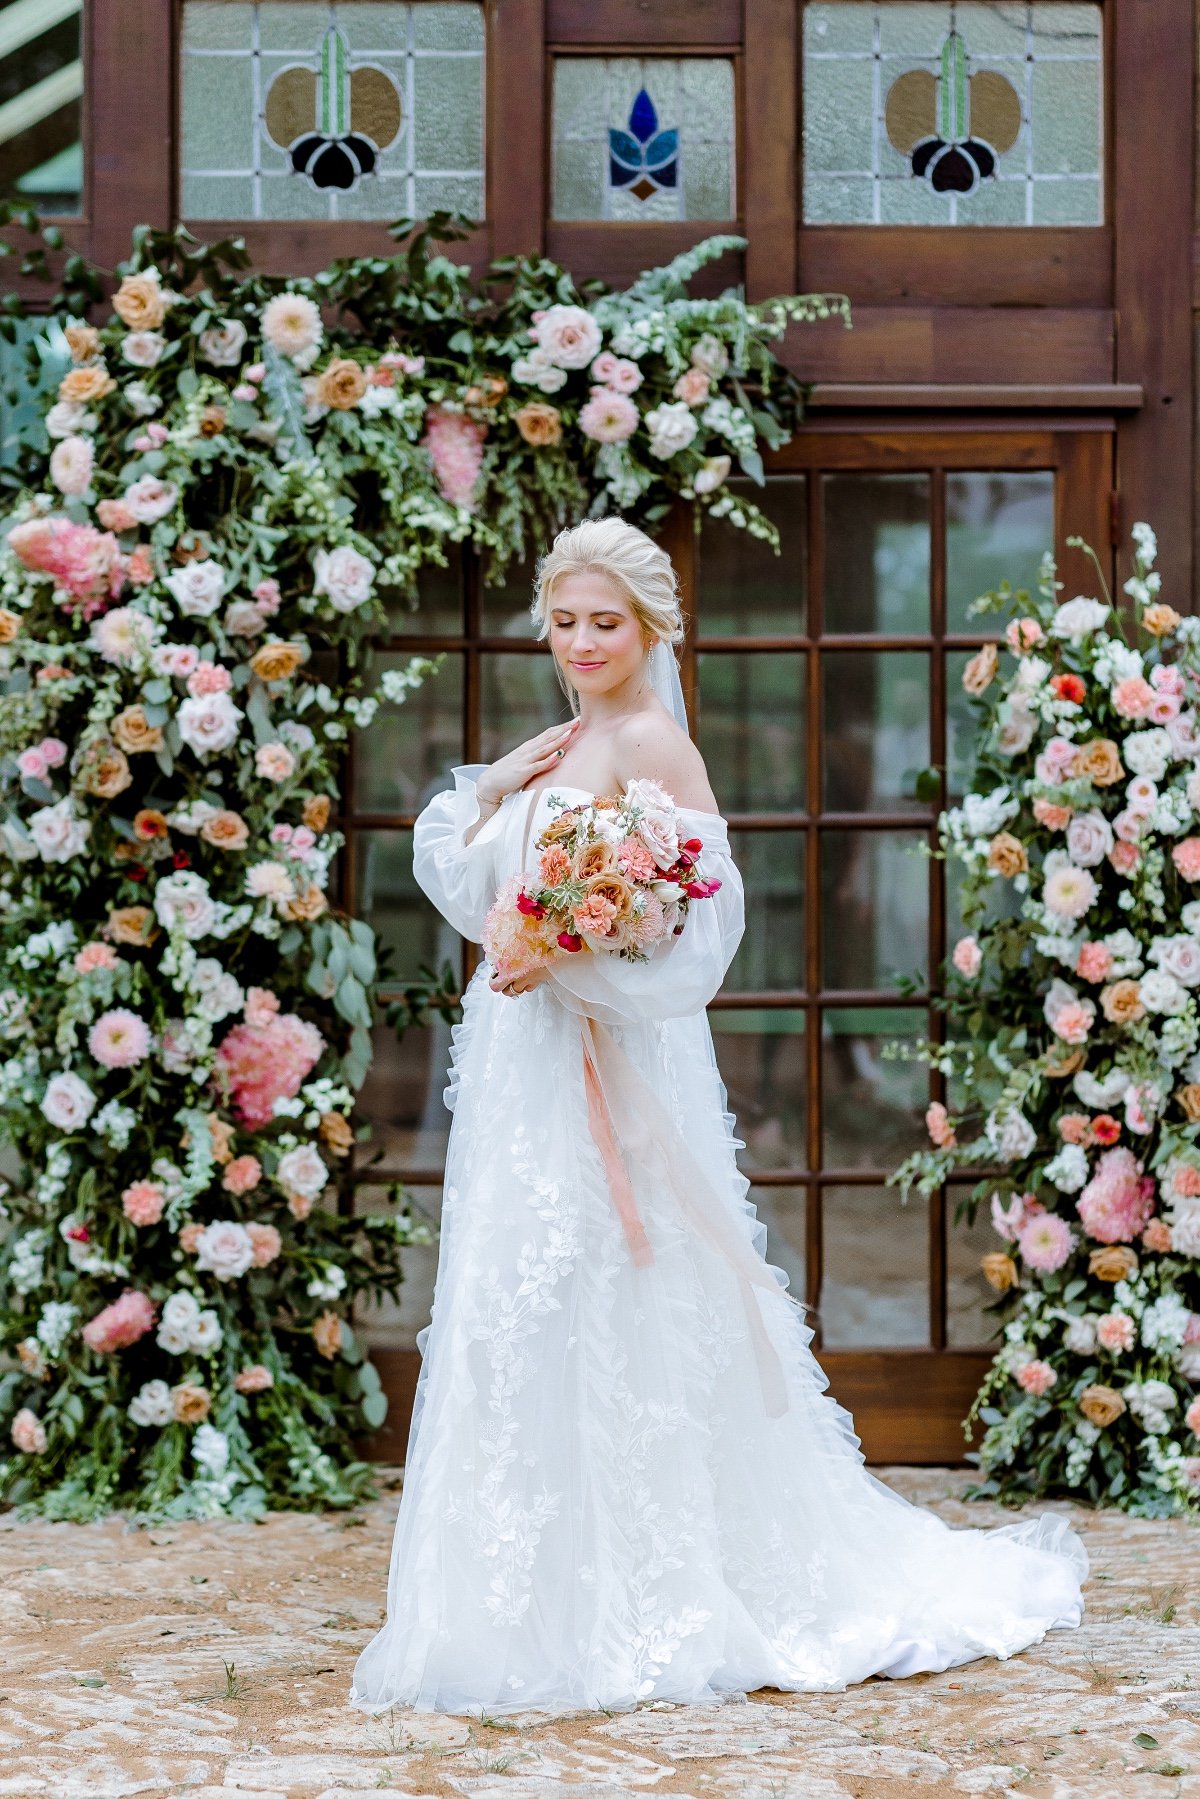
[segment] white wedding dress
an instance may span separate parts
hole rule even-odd
[[[703,869],[724,882],[715,898],[693,904],[683,931],[643,964],[585,952],[559,960],[551,980],[519,999],[491,992],[485,964],[470,983],[454,1038],[448,1103],[453,1110],[433,1318],[416,1338],[423,1355],[391,1563],[387,1620],[357,1661],[350,1703],[373,1713],[395,1704],[453,1713],[630,1708],[645,1700],[699,1701],[758,1688],[836,1691],[876,1673],[900,1676],[1013,1653],[1081,1620],[1088,1556],[1077,1534],[1051,1513],[992,1529],[955,1529],[892,1492],[866,1469],[851,1418],[832,1397],[810,1346],[813,1334],[780,1269],[765,1261],[766,1232],[748,1199],[706,1014],[744,930],[742,886],[719,815],[684,810],[682,823],[704,842]],[[463,767],[416,821],[413,871],[419,884],[456,929],[476,942],[499,884],[533,860],[526,849],[550,818],[549,793],[575,801],[592,796],[564,785],[511,794],[468,845],[479,767]],[[580,1014],[600,1022],[667,1120],[667,1157],[699,1164],[697,1179],[674,1184],[652,1154],[625,1157],[653,1260],[634,1259],[588,1119]]]

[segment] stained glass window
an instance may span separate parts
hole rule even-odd
[[[61,215],[78,214],[82,208],[81,96],[84,88],[81,49],[81,0],[19,0],[0,9],[0,195],[36,205],[43,212]]]
[[[1100,6],[1052,0],[934,0],[828,0],[804,6],[803,216],[809,223],[1031,225],[1092,225],[1102,223],[1102,27]]]
[[[185,0],[182,45],[181,215],[189,219],[398,219],[454,206],[477,217],[483,212],[483,25],[481,5],[456,3],[394,4],[368,0]]]
[[[554,60],[552,205],[554,218],[653,221],[688,219],[725,220],[735,217],[735,108],[732,62],[714,57],[659,58],[563,56]]]

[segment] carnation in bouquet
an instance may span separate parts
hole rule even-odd
[[[978,1493],[1011,1497],[1049,1491],[1076,1493],[1148,1516],[1200,1508],[1200,617],[1184,618],[1161,600],[1154,531],[1137,523],[1127,606],[1081,595],[1059,604],[1054,560],[1044,557],[1037,596],[1003,586],[975,606],[1012,611],[1002,642],[986,644],[967,666],[962,681],[978,712],[977,764],[971,791],[939,820],[943,853],[963,867],[962,930],[947,965],[948,1042],[916,1050],[947,1078],[949,1103],[931,1105],[926,1119],[933,1147],[911,1156],[893,1178],[928,1194],[959,1170],[986,1171],[959,1213],[987,1200],[998,1241],[981,1266],[994,1295],[1002,1341],[968,1421],[983,1420]]]
[[[691,901],[710,898],[722,883],[701,873],[702,839],[684,836],[674,801],[657,782],[635,779],[623,796],[600,796],[573,807],[552,793],[549,799],[557,814],[536,839],[537,867],[513,876],[501,889],[484,922],[483,946],[494,971],[507,979],[554,961],[557,957],[592,950],[644,961],[670,936],[682,931]]]

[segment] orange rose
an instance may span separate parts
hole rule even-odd
[[[1125,1245],[1107,1245],[1090,1252],[1088,1270],[1089,1274],[1100,1280],[1114,1283],[1126,1279],[1138,1269],[1138,1259],[1135,1253]]]
[[[243,817],[234,810],[224,809],[217,812],[201,826],[200,837],[215,847],[231,850],[242,850],[248,841],[249,829]]]
[[[116,715],[111,722],[112,735],[121,749],[128,754],[152,752],[162,747],[164,736],[162,727],[148,725],[142,705],[130,705]]]
[[[291,899],[284,902],[280,908],[281,915],[292,922],[305,922],[314,920],[322,915],[328,907],[328,901],[323,891],[314,883],[310,883]]]
[[[208,1415],[211,1405],[211,1397],[207,1389],[200,1385],[184,1382],[171,1389],[174,1415],[177,1421],[187,1424],[201,1423]]]
[[[152,808],[142,808],[134,815],[133,828],[137,836],[144,841],[167,837],[169,829],[165,815],[159,810]]]
[[[1079,1396],[1079,1408],[1088,1421],[1101,1428],[1106,1428],[1117,1420],[1126,1410],[1126,1403],[1121,1394],[1113,1388],[1098,1384],[1092,1384],[1085,1388]]]
[[[992,1252],[983,1257],[980,1264],[981,1270],[989,1285],[998,1293],[1004,1293],[1018,1284],[1018,1272],[1016,1264],[1012,1258],[1003,1252]]]
[[[221,1119],[215,1114],[207,1114],[207,1122],[214,1160],[222,1166],[232,1159],[232,1141],[234,1134],[234,1126],[229,1122]]]
[[[1175,609],[1163,602],[1147,606],[1143,613],[1141,622],[1144,629],[1152,635],[1158,637],[1170,634],[1177,630],[1181,622],[1181,617]]]
[[[1141,1000],[1139,983],[1132,979],[1123,979],[1102,988],[1100,994],[1101,1007],[1108,1022],[1120,1025],[1133,1023],[1145,1016],[1145,1008]]]
[[[357,405],[367,390],[368,380],[362,367],[350,359],[342,358],[330,363],[317,380],[315,395],[319,403],[333,409],[347,410]]]
[[[464,403],[467,407],[488,409],[494,408],[508,391],[508,382],[503,376],[491,375],[483,378],[479,383],[468,386],[464,392]]]
[[[342,1344],[342,1321],[335,1312],[328,1310],[320,1315],[312,1326],[312,1334],[319,1354],[326,1359],[334,1359],[340,1352]]]
[[[289,678],[304,661],[306,654],[305,646],[294,642],[270,641],[260,646],[250,659],[250,668],[257,677],[265,682],[279,681]]]
[[[318,835],[324,832],[329,820],[331,809],[331,803],[328,795],[313,795],[305,800],[302,809],[302,823]]]
[[[632,886],[620,875],[613,873],[598,875],[587,882],[585,898],[606,900],[615,907],[612,923],[613,930],[618,929],[633,914],[634,894]]]
[[[1116,744],[1109,739],[1096,739],[1078,748],[1070,766],[1070,771],[1073,778],[1090,780],[1095,786],[1102,787],[1111,785],[1126,777]]]
[[[1175,1096],[1189,1122],[1194,1123],[1200,1122],[1200,1084],[1190,1083],[1181,1088]]]
[[[961,680],[964,691],[972,696],[979,696],[989,687],[995,677],[998,666],[998,653],[995,644],[989,643],[984,646],[968,663],[964,669]]]
[[[156,271],[125,275],[113,298],[112,305],[119,318],[132,330],[156,330],[164,321],[167,303]]]
[[[587,880],[614,870],[616,865],[615,854],[611,847],[601,842],[594,842],[581,850],[574,860],[573,873],[579,880]]]
[[[354,1143],[354,1134],[348,1122],[342,1114],[330,1111],[321,1115],[318,1133],[320,1140],[334,1155],[343,1156],[349,1153]]]
[[[101,798],[112,798],[130,786],[132,777],[126,756],[120,749],[112,748],[89,755],[85,771],[79,782],[84,791]]]
[[[1027,854],[1021,842],[1009,832],[999,832],[989,845],[987,861],[989,869],[1005,878],[1011,878],[1028,871]]]
[[[574,810],[568,809],[560,813],[545,826],[540,834],[539,844],[546,845],[569,838],[578,826],[578,817]]]
[[[1043,1065],[1045,1074],[1051,1079],[1064,1079],[1073,1074],[1082,1066],[1085,1060],[1085,1051],[1080,1048],[1071,1049],[1063,1043],[1056,1043],[1047,1050]]]
[[[77,321],[66,326],[64,333],[73,360],[76,364],[89,362],[100,353],[101,342],[99,331],[93,326]]]
[[[6,608],[0,607],[0,644],[8,644],[15,640],[20,631],[22,622],[20,615]]]
[[[77,405],[86,406],[90,400],[103,400],[105,395],[115,392],[117,385],[102,362],[90,362],[82,369],[69,369],[57,386],[59,400],[73,400]]]
[[[140,946],[146,946],[153,942],[160,933],[151,909],[141,904],[111,910],[102,934],[114,942]]]
[[[562,438],[561,414],[557,408],[547,403],[531,402],[521,407],[514,415],[514,421],[523,440],[534,447],[551,447],[560,443]]]

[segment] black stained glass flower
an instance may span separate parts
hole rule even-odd
[[[287,153],[292,169],[320,190],[351,191],[363,177],[376,172],[379,157],[398,137],[403,119],[399,93],[391,74],[369,63],[351,66],[345,36],[333,27],[323,37],[319,69],[297,64],[280,71],[271,84],[266,100],[265,121],[270,138]]]
[[[885,105],[885,123],[889,142],[909,160],[913,176],[925,179],[935,192],[968,195],[996,171],[1000,157],[1018,140],[1022,122],[1021,99],[1005,75],[991,70],[979,70],[967,77],[965,45],[957,32],[950,32],[942,45],[939,75],[924,69],[908,70],[889,89]]]

